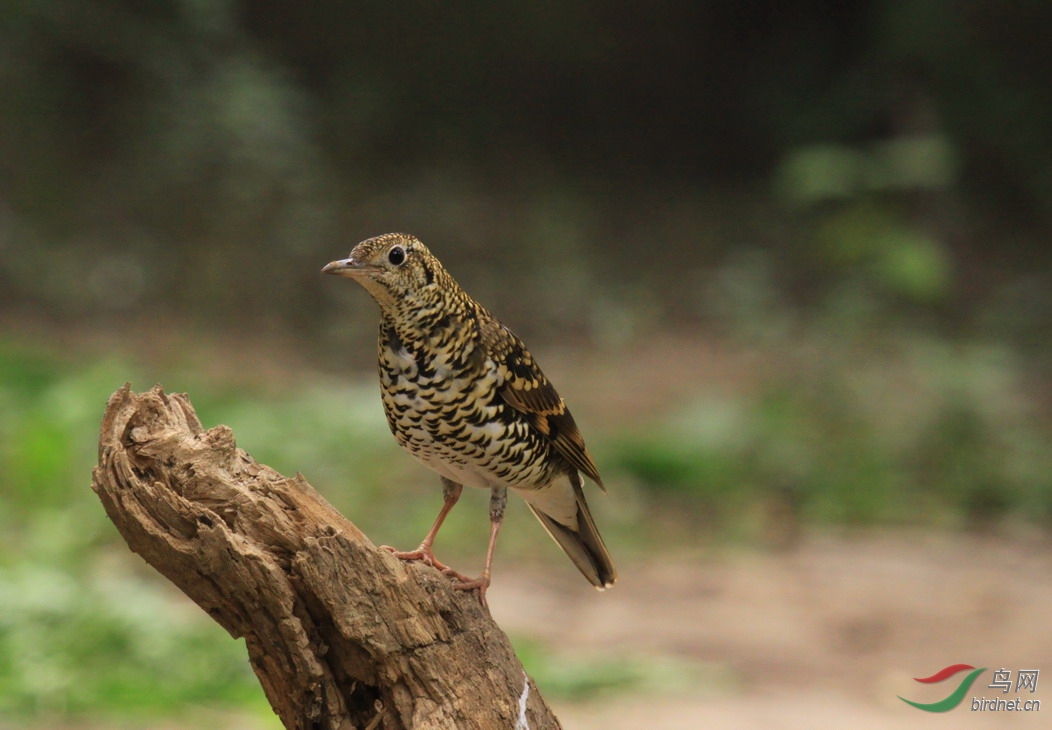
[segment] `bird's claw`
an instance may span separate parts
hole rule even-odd
[[[455,571],[438,560],[429,546],[423,544],[415,550],[411,551],[400,551],[390,546],[381,546],[381,549],[387,551],[400,560],[412,562],[419,561],[435,568],[445,574],[453,574],[460,578],[460,574]]]
[[[489,608],[485,596],[491,581],[489,575],[484,573],[477,578],[471,578],[440,562],[435,556],[429,545],[423,544],[414,551],[400,551],[393,547],[384,545],[380,549],[387,551],[400,560],[412,562],[417,561],[422,562],[437,569],[443,574],[454,579],[453,588],[457,590],[471,590],[478,589],[480,603],[485,608]]]
[[[473,580],[472,579],[449,567],[446,567],[440,571],[445,575],[446,575],[454,579],[458,583],[467,583]]]
[[[485,572],[477,578],[470,579],[455,572],[456,580],[453,585],[454,590],[478,590],[479,600],[483,608],[488,608],[488,604],[486,598],[486,593],[491,581],[490,576]]]

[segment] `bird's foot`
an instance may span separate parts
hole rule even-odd
[[[390,546],[381,546],[381,549],[389,552],[395,557],[404,561],[419,561],[435,568],[445,575],[454,579],[453,588],[457,590],[469,590],[478,589],[480,602],[483,607],[489,607],[485,598],[486,591],[490,584],[490,576],[485,572],[477,578],[471,578],[440,562],[435,556],[430,546],[425,543],[412,551],[400,551]]]
[[[420,561],[435,568],[445,574],[455,574],[459,577],[452,569],[439,561],[435,556],[430,546],[423,542],[415,551],[400,551],[390,546],[381,546],[381,549],[389,552],[395,557],[404,561]]]
[[[490,575],[484,571],[478,578],[470,579],[457,573],[451,573],[456,576],[456,580],[453,585],[454,590],[478,590],[479,600],[483,608],[488,608],[488,604],[486,600],[486,593],[491,581]]]

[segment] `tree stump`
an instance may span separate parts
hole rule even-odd
[[[245,637],[250,663],[278,717],[289,730],[504,728],[540,730],[561,727],[517,659],[507,638],[472,593],[453,591],[450,580],[428,565],[403,563],[375,546],[298,474],[290,479],[259,463],[236,446],[232,430],[222,425],[204,431],[186,394],[167,394],[158,386],[140,395],[125,386],[110,397],[101,427],[98,465],[93,471],[93,489],[129,547],[182,590],[235,638]]]

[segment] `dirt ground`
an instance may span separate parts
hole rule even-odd
[[[1016,540],[903,532],[811,537],[792,549],[773,553],[750,551],[671,556],[643,564],[623,565],[618,585],[601,595],[580,586],[569,571],[553,577],[550,571],[523,572],[508,580],[496,579],[489,594],[492,614],[509,634],[540,639],[573,667],[632,660],[661,670],[655,687],[603,694],[584,703],[557,699],[550,701],[567,730],[663,728],[993,728],[1048,725],[1052,706],[1052,547],[1043,537],[1021,535]],[[897,699],[897,694],[918,702],[933,703],[952,693],[966,673],[930,685],[913,681],[959,662],[985,668],[957,708],[942,714],[920,711]],[[973,698],[1042,699],[1041,711],[981,712],[970,709]],[[989,688],[995,670],[1005,668],[1014,682],[1020,669],[1042,669],[1035,692]]]

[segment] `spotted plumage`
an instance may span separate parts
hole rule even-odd
[[[523,497],[538,519],[591,583],[602,589],[616,581],[616,572],[585,501],[580,472],[603,488],[597,469],[569,410],[521,341],[467,294],[420,241],[406,234],[389,234],[361,241],[348,258],[327,264],[323,271],[357,280],[379,304],[381,315],[377,348],[382,399],[388,423],[398,443],[442,478],[445,501],[439,516],[418,550],[394,553],[404,559],[421,559],[455,576],[459,589],[478,588],[483,602],[490,579],[493,551],[509,488]],[[445,516],[456,502],[463,486],[491,489],[491,537],[484,570],[478,579],[468,579],[436,561],[431,546]]]

